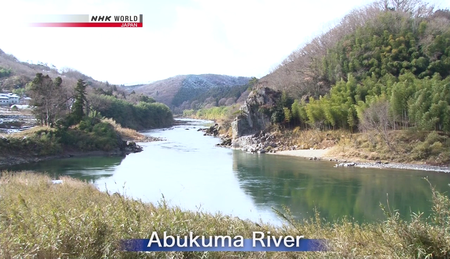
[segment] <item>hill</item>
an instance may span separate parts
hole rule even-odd
[[[241,95],[248,95],[248,84],[251,78],[245,77],[236,77],[224,75],[206,74],[201,75],[181,75],[158,81],[144,85],[126,86],[122,87],[128,92],[133,92],[150,96],[157,101],[166,104],[175,112],[181,113],[184,109],[198,109],[204,107],[208,107],[224,105],[230,105],[235,104]]]
[[[94,79],[75,70],[67,68],[60,71],[53,66],[49,66],[46,64],[31,64],[26,62],[22,62],[12,55],[6,53],[0,49],[0,91],[10,91],[17,89],[24,88],[27,83],[31,82],[37,73],[48,75],[53,78],[60,76],[63,80],[64,85],[75,85],[78,79],[82,79],[89,85],[97,88],[106,86],[106,83],[94,80]]]
[[[387,0],[372,3],[360,9],[354,10],[347,15],[334,27],[293,52],[272,72],[259,80],[260,84],[279,90],[286,91],[295,97],[307,99],[311,97],[317,98],[326,94],[330,91],[331,87],[341,80],[347,81],[350,74],[359,82],[368,77],[380,78],[390,73],[395,77],[410,72],[420,79],[438,73],[443,77],[449,76],[450,66],[449,56],[450,10],[435,10],[433,6],[419,0],[407,0],[403,1]]]
[[[364,130],[382,128],[383,134],[390,130],[413,128],[417,130],[433,130],[450,132],[449,118],[450,102],[448,87],[450,76],[450,10],[435,10],[433,6],[419,0],[409,0],[401,1],[391,0],[377,2],[350,13],[335,27],[294,52],[272,73],[259,80],[259,86],[265,86],[286,92],[297,101],[286,99],[273,109],[275,122],[321,129],[335,129]]]
[[[173,121],[172,113],[166,105],[160,103],[156,103],[153,99],[146,96],[134,93],[128,94],[118,86],[96,80],[75,70],[70,69],[58,70],[45,64],[32,64],[20,61],[12,55],[4,52],[0,49],[0,92],[12,92],[22,95],[27,94],[33,98],[30,88],[33,81],[43,77],[45,88],[55,88],[50,93],[58,96],[53,97],[56,103],[52,107],[59,112],[58,119],[61,119],[71,112],[75,99],[76,92],[74,87],[78,84],[85,85],[87,109],[86,107],[86,115],[89,115],[91,111],[95,114],[99,112],[101,116],[113,119],[122,126],[139,130],[160,127],[166,127],[171,125]]]
[[[421,161],[431,164],[448,165],[450,161],[450,75],[450,10],[436,9],[432,6],[419,0],[383,0],[352,12],[333,28],[294,52],[270,74],[258,80],[257,89],[250,97],[235,122],[232,132],[235,138],[251,132],[260,132],[270,126],[291,130],[284,135],[297,136],[301,144],[303,138],[301,131],[309,129],[317,131],[331,131],[342,130],[351,134],[358,133],[358,138],[351,135],[346,143],[342,138],[332,139],[322,139],[327,143],[331,141],[345,147],[348,152],[341,152],[348,156],[354,149],[353,157],[366,157],[399,161]],[[270,95],[277,98],[270,99],[266,89],[275,89],[284,92]],[[314,148],[322,143],[311,143]],[[293,146],[307,146],[302,144]]]

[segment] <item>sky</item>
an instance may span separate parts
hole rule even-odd
[[[0,0],[0,49],[15,56],[21,61],[36,63],[40,62],[61,69],[68,68],[77,70],[100,81],[124,85],[147,83],[178,75],[211,73],[236,76],[261,77],[269,73],[291,53],[313,38],[325,32],[353,9],[362,7],[373,1],[363,0],[344,0],[340,1],[322,0],[229,0],[225,1],[205,0],[68,0]],[[23,22],[38,14],[138,15],[143,13],[143,28],[52,28],[30,27]],[[449,0],[429,1],[439,7],[450,8]]]

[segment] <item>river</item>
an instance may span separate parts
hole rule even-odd
[[[449,193],[450,175],[444,173],[391,169],[334,168],[334,162],[312,161],[301,158],[267,154],[252,154],[215,146],[220,140],[197,131],[211,122],[196,120],[181,120],[185,123],[168,129],[151,130],[144,133],[156,137],[161,137],[166,140],[139,144],[145,148],[142,152],[131,154],[125,157],[94,157],[61,159],[11,167],[11,171],[28,170],[44,172],[56,178],[62,175],[68,175],[91,182],[103,191],[118,192],[130,197],[147,202],[158,203],[164,201],[171,205],[191,210],[227,214],[255,221],[262,221],[277,224],[281,222],[272,208],[279,210],[285,205],[296,219],[311,218],[316,209],[322,217],[330,221],[346,217],[360,223],[380,221],[386,219],[379,204],[387,205],[388,200],[391,210],[398,210],[404,219],[409,219],[412,212],[422,212],[426,215],[430,214],[432,197],[430,185],[422,178],[427,177],[438,191]]]

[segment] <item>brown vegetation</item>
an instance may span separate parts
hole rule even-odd
[[[149,138],[133,129],[128,128],[124,128],[119,124],[118,124],[112,119],[108,118],[104,118],[100,121],[107,123],[113,126],[115,130],[124,141],[128,141],[143,142],[149,141]]]
[[[317,213],[313,218],[299,222],[293,219],[288,210],[276,212],[287,223],[278,227],[261,222],[257,223],[221,214],[212,214],[201,211],[184,211],[177,207],[169,207],[164,200],[156,205],[130,199],[119,194],[102,193],[89,184],[66,177],[61,178],[62,184],[53,184],[48,176],[34,173],[18,173],[14,174],[3,173],[0,182],[0,257],[5,258],[190,258],[369,258],[444,258],[450,256],[449,221],[450,202],[448,197],[437,192],[431,187],[433,194],[433,213],[428,219],[419,214],[414,215],[409,223],[401,220],[398,213],[385,208],[386,218],[384,222],[358,225],[346,219],[332,223],[324,222]],[[277,252],[167,252],[138,253],[121,251],[119,243],[122,239],[149,238],[153,230],[161,235],[165,230],[170,235],[187,235],[190,230],[196,235],[213,236],[219,235],[252,237],[253,231],[270,231],[273,236],[302,235],[306,238],[327,240],[329,252],[301,252],[295,253]]]
[[[386,137],[382,132],[381,134],[376,131],[368,131],[364,133],[353,134],[346,138],[340,140],[327,155],[355,161],[363,160],[396,162],[448,166],[450,165],[450,136],[445,134],[434,131],[430,132],[416,132],[405,130],[388,131]],[[390,145],[385,144],[388,137]]]

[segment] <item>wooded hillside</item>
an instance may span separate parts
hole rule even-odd
[[[34,112],[39,123],[43,125],[54,126],[69,114],[76,103],[76,86],[82,80],[86,93],[86,116],[93,110],[97,115],[113,119],[122,126],[140,130],[144,129],[170,126],[173,121],[172,113],[166,105],[159,103],[145,95],[133,93],[126,93],[120,86],[98,81],[73,69],[64,69],[60,70],[46,64],[32,64],[25,62],[21,62],[12,55],[7,54],[0,50],[0,91],[13,92],[19,95],[29,95],[32,99],[31,105],[35,106]]]
[[[388,0],[374,3],[362,9],[351,12],[335,27],[291,54],[274,72],[259,80],[259,84],[282,90],[295,97],[297,101],[284,103],[284,118],[278,120],[293,125],[325,129],[345,128],[355,130],[357,126],[363,129],[373,129],[381,127],[385,130],[415,127],[420,130],[429,130],[450,131],[450,10],[436,10],[431,6],[418,0]]]
[[[249,82],[252,78],[244,77],[237,77],[224,75],[208,74],[200,75],[181,75],[162,80],[145,85],[139,85],[135,86],[123,87],[127,92],[142,94],[149,96],[157,101],[167,105],[176,113],[181,113],[185,110],[193,109],[196,110],[203,108],[209,108],[219,106],[230,106],[237,103],[240,100],[245,100],[248,94]]]

